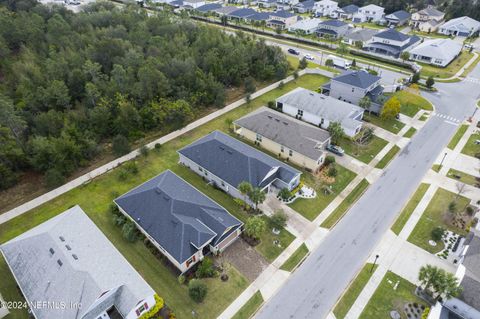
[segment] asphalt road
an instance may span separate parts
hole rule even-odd
[[[458,126],[444,118],[434,115],[403,150],[383,174],[366,192],[333,229],[321,244],[292,275],[272,299],[265,304],[256,316],[257,319],[276,319],[299,318],[319,319],[326,317],[347,285],[361,268],[378,243],[407,201],[419,185],[423,177],[455,132]],[[468,80],[460,83],[438,84],[439,93],[425,95],[435,104],[436,112],[462,120],[472,115],[475,105],[475,101],[480,96],[480,82]],[[480,69],[478,66],[471,74],[471,78],[480,78]]]

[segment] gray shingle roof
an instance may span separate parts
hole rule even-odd
[[[337,99],[302,88],[297,88],[277,99],[277,102],[279,102],[293,106],[299,109],[326,119],[331,122],[340,122],[345,127],[352,129],[356,129],[363,122],[353,119],[363,113],[363,109],[355,105],[344,102]]]
[[[242,8],[237,10],[236,10],[228,14],[227,15],[231,17],[240,18],[247,18],[256,14],[258,13],[254,10],[250,8]]]
[[[273,12],[270,14],[272,17],[276,17],[287,18],[295,16],[296,15],[288,11],[284,10],[280,10],[280,11]]]
[[[301,2],[300,2],[293,7],[301,7],[306,9],[310,9],[314,7],[315,3],[315,1],[313,0],[309,0]]]
[[[253,15],[248,17],[248,19],[258,21],[265,21],[269,19],[270,15],[270,13],[268,12],[257,12],[257,13]]]
[[[329,141],[330,137],[328,131],[318,128],[296,119],[265,107],[263,107],[258,110],[247,115],[234,122],[238,125],[289,148],[316,161],[321,157],[323,153],[322,149],[317,147]]]
[[[196,163],[235,188],[243,181],[247,181],[255,187],[263,188],[269,184],[273,179],[265,179],[270,173],[275,172],[270,176],[274,179],[277,178],[288,184],[297,176],[301,174],[301,172],[282,162],[271,157],[266,154],[219,131],[214,131],[178,151],[181,154]]]
[[[410,18],[411,16],[412,15],[408,12],[404,10],[400,10],[395,12],[394,12],[390,14],[385,17],[387,19],[396,19],[400,21],[406,20]]]
[[[390,28],[376,34],[375,37],[377,37],[390,40],[403,42],[404,41],[410,38],[411,37],[394,29],[390,29]]]
[[[453,60],[460,52],[462,49],[462,43],[449,39],[433,39],[427,40],[415,47],[409,51],[411,54],[415,54],[444,60],[449,61]]]
[[[445,14],[434,7],[432,6],[428,6],[428,7],[420,11],[419,12],[419,13],[429,15],[427,16],[438,17],[443,15]]]
[[[348,24],[340,20],[333,19],[331,20],[326,20],[321,22],[320,25],[321,26],[326,26],[341,27],[346,25]]]
[[[151,288],[82,210],[78,205],[13,239],[0,247],[22,291],[29,302],[55,302],[80,303],[83,307],[78,311],[70,306],[63,309],[52,309],[47,307],[32,309],[38,319],[83,319],[98,318],[101,312],[107,310],[113,303],[118,311],[125,317],[139,302],[155,293]],[[110,291],[99,298],[106,290]]]
[[[222,5],[218,3],[207,3],[207,4],[200,6],[195,9],[196,10],[200,12],[207,12],[216,10],[222,7]]]
[[[342,11],[347,14],[353,14],[358,12],[359,8],[357,5],[352,4],[341,8]]]
[[[228,15],[238,10],[240,10],[240,8],[235,6],[224,6],[220,8],[214,10],[215,12],[221,15]]]
[[[332,80],[350,85],[362,89],[366,89],[381,79],[381,77],[371,74],[364,70],[360,70],[358,71],[347,71],[342,74],[338,76],[333,78]]]
[[[378,31],[379,30],[364,28],[366,29],[359,29],[353,30],[347,33],[344,37],[353,41],[362,41],[362,42],[370,40]]]
[[[133,219],[160,245],[174,258],[181,264],[187,260],[201,247],[213,239],[213,245],[218,244],[228,230],[238,229],[243,223],[231,215],[222,207],[172,172],[168,170],[114,200],[122,209],[126,213]]]

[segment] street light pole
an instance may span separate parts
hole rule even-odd
[[[379,257],[378,253],[375,257],[374,264],[373,262],[372,266],[370,270],[370,273],[372,273],[375,266],[378,258],[379,258]]]
[[[440,166],[441,168],[443,163],[443,162],[446,157],[448,153],[446,151],[441,161]]]

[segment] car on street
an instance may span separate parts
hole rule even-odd
[[[289,48],[288,50],[288,54],[289,53],[296,55],[298,55],[301,53],[297,50],[292,48]]]
[[[307,54],[303,57],[305,57],[305,59],[310,60],[314,60],[314,57],[309,54]]]
[[[327,150],[337,155],[342,156],[343,156],[345,152],[341,147],[331,144],[326,147]]]

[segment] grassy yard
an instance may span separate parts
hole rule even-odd
[[[473,53],[468,52],[463,50],[460,55],[445,68],[436,67],[431,65],[420,63],[418,63],[422,66],[421,73],[422,76],[427,77],[431,76],[442,79],[453,77],[473,56]]]
[[[227,119],[236,119],[250,112],[283,94],[299,86],[314,90],[326,82],[328,78],[317,75],[305,75],[300,78],[251,101],[250,105],[244,105],[210,122],[163,145],[159,152],[151,151],[147,159],[137,159],[139,174],[131,177],[124,181],[118,180],[118,168],[95,179],[89,183],[76,188],[0,226],[0,244],[62,212],[75,204],[79,204],[95,223],[106,235],[124,256],[176,313],[178,318],[188,318],[194,309],[200,318],[213,318],[219,315],[245,288],[249,283],[233,269],[229,281],[225,283],[214,280],[208,283],[210,290],[205,302],[198,304],[192,302],[188,295],[187,286],[179,285],[175,276],[155,258],[143,244],[139,242],[132,244],[124,240],[119,229],[113,225],[108,208],[114,198],[162,172],[166,169],[171,169],[191,183],[239,218],[245,220],[247,216],[231,197],[206,185],[202,182],[201,178],[177,164],[178,160],[176,150],[186,145],[216,129],[228,131]],[[15,286],[11,278],[6,280],[0,280],[0,293],[8,299],[16,293],[11,291]],[[267,254],[266,258],[271,258],[274,254],[268,249],[257,246],[260,251]],[[215,285],[223,285],[222,289],[215,289]],[[264,240],[265,245],[274,243],[268,240]]]
[[[478,56],[474,62],[467,68],[465,70],[462,74],[461,76],[464,77],[468,76],[468,75],[476,66],[480,61],[480,56]]]
[[[335,182],[329,186],[332,192],[327,194],[322,189],[323,185],[319,182],[319,178],[309,173],[304,173],[302,176],[304,183],[310,187],[313,187],[317,193],[316,197],[312,199],[305,199],[301,198],[297,199],[291,204],[289,204],[290,207],[311,221],[315,219],[346,186],[355,178],[356,174],[353,172],[337,164],[336,163],[337,175],[335,178]]]
[[[480,153],[480,145],[475,143],[476,140],[480,140],[480,133],[473,133],[469,138],[466,144],[462,150],[461,153],[471,156],[475,156],[476,154]]]
[[[411,127],[403,136],[403,137],[410,138],[415,134],[417,130],[413,127]]]
[[[443,166],[439,164],[435,164],[432,166],[432,170],[438,173],[439,173],[439,172],[442,168]]]
[[[430,185],[423,182],[418,188],[404,208],[400,214],[391,228],[394,233],[398,235],[401,231],[408,220],[428,189]]]
[[[400,148],[396,145],[393,146],[387,153],[377,164],[375,167],[381,169],[385,168],[400,150]]]
[[[424,114],[425,115],[423,115],[418,119],[421,121],[426,121],[428,118],[428,116]]]
[[[265,257],[267,261],[272,262],[281,254],[286,247],[288,247],[295,238],[291,233],[284,229],[281,230],[279,235],[273,234],[270,227],[267,227],[267,231],[264,232],[261,237],[261,242],[254,248],[259,252]],[[273,243],[276,240],[280,241],[278,246]],[[268,226],[268,221],[266,216],[261,216],[264,218]]]
[[[364,121],[366,122],[382,128],[395,134],[397,134],[405,125],[405,124],[395,119],[383,119],[380,117],[372,114],[372,115],[365,113],[363,117]]]
[[[447,177],[457,180],[466,184],[474,186],[476,184],[478,184],[478,181],[476,179],[476,177],[466,173],[454,169],[450,169],[447,174]],[[460,176],[460,178],[456,178],[455,176]]]
[[[333,311],[334,314],[337,319],[341,319],[345,317],[352,306],[366,285],[378,266],[378,265],[373,266],[371,263],[367,263],[361,270],[356,277],[351,283],[341,298],[336,305]]]
[[[321,225],[321,227],[332,228],[345,214],[348,210],[361,196],[366,190],[369,185],[368,181],[364,178],[352,191],[352,192],[348,194],[342,202],[330,215]]]
[[[463,136],[468,128],[468,125],[464,124],[460,126],[455,134],[447,146],[449,149],[453,150],[459,142],[460,140]]]
[[[296,268],[298,264],[302,261],[309,252],[307,246],[303,243],[284,263],[280,268],[280,269],[291,272],[294,268]]]
[[[340,145],[345,151],[349,155],[367,164],[371,162],[373,159],[388,143],[387,141],[374,135],[370,142],[366,145],[357,145],[352,141],[345,138],[340,141]]]
[[[264,301],[260,291],[257,291],[244,305],[232,318],[233,319],[249,319],[260,307]]]
[[[394,96],[397,97],[400,102],[401,106],[400,112],[405,115],[410,117],[414,117],[421,109],[429,111],[433,111],[433,107],[431,103],[420,95],[415,94],[405,90],[395,92]]]
[[[412,243],[425,250],[431,253],[436,253],[442,250],[444,245],[443,242],[439,242],[436,247],[430,246],[428,242],[431,238],[431,233],[433,229],[440,226],[461,235],[466,235],[466,231],[449,225],[444,222],[444,214],[448,214],[447,210],[449,203],[455,199],[456,194],[443,189],[439,188],[424,212],[408,239]],[[459,210],[462,210],[469,204],[470,200],[464,197],[460,196],[457,201],[457,206]]]
[[[404,279],[392,272],[388,271],[361,314],[360,319],[383,318],[390,318],[390,311],[395,310],[402,314],[402,319],[407,318],[403,308],[406,303],[416,303],[427,307],[426,303],[415,295],[415,285]],[[397,285],[396,290],[395,285]]]

